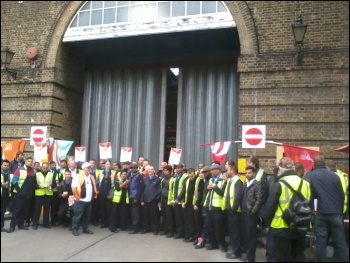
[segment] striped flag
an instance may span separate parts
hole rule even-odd
[[[60,140],[56,140],[53,138],[49,138],[49,161],[54,161],[59,167],[60,163],[60,160],[66,159],[67,153],[68,155],[69,150],[73,143],[73,141]]]
[[[226,159],[226,155],[230,146],[231,142],[232,141],[226,141],[224,142],[216,142],[215,144],[211,145],[212,161],[212,162],[217,161],[221,162],[220,163],[220,165],[222,165],[224,164]]]

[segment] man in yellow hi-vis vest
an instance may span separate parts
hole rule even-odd
[[[305,247],[305,236],[307,229],[303,232],[292,231],[287,224],[282,218],[283,213],[289,206],[293,197],[293,192],[282,181],[287,182],[296,192],[300,186],[301,187],[300,192],[309,201],[310,199],[311,192],[309,183],[304,180],[297,175],[293,162],[290,157],[283,157],[280,161],[279,165],[278,178],[271,187],[271,191],[266,204],[266,221],[273,237],[275,249],[275,258],[276,262],[295,262],[293,261],[305,262],[306,260],[304,253]]]
[[[51,203],[53,195],[53,188],[57,187],[57,183],[53,179],[53,174],[49,170],[49,164],[45,161],[42,165],[42,170],[36,173],[35,178],[35,183],[36,181],[35,188],[34,206],[33,219],[33,225],[32,227],[35,231],[38,227],[38,224],[42,208],[43,208],[43,228],[51,228],[49,222],[50,203]]]

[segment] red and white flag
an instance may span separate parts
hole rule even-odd
[[[307,171],[311,171],[312,170],[314,165],[313,160],[316,156],[320,155],[320,152],[318,151],[305,148],[292,145],[283,144],[284,152],[284,156],[292,159],[294,163],[298,162],[302,163],[304,167]]]
[[[169,154],[169,159],[168,163],[173,164],[179,164],[180,162],[181,155],[182,151],[182,149],[176,148],[171,148],[170,155]]]
[[[42,163],[42,161],[45,160],[47,161],[48,154],[47,145],[46,143],[35,143],[34,146],[34,157],[35,161],[40,162],[41,165]]]
[[[224,164],[226,159],[226,155],[230,146],[231,142],[232,141],[226,141],[224,142],[216,142],[215,144],[211,145],[212,161],[212,162],[217,161],[221,162],[220,163],[220,165],[222,165]]]
[[[86,147],[84,146],[80,146],[82,147],[75,147],[75,156],[74,160],[77,162],[78,161],[85,162],[86,160]]]
[[[99,149],[100,155],[100,159],[108,159],[112,158],[112,153],[111,142],[101,142],[103,143],[99,143]]]
[[[132,148],[130,147],[121,147],[120,162],[124,162],[127,161],[131,162],[132,156]]]

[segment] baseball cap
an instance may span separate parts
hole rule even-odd
[[[82,169],[87,168],[89,168],[91,166],[89,162],[84,162],[82,165]]]

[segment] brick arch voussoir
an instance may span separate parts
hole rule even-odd
[[[62,40],[65,33],[68,27],[70,22],[81,7],[85,1],[68,1],[67,5],[66,6],[62,12],[54,29],[48,47],[47,55],[45,61],[45,66],[48,68],[56,67],[55,66],[59,52],[58,53],[59,48],[62,44]]]
[[[242,55],[251,54],[255,54],[259,53],[259,48],[257,34],[255,25],[253,17],[250,9],[248,5],[247,1],[224,1],[229,9],[236,24],[238,30],[240,41],[241,53]]]

